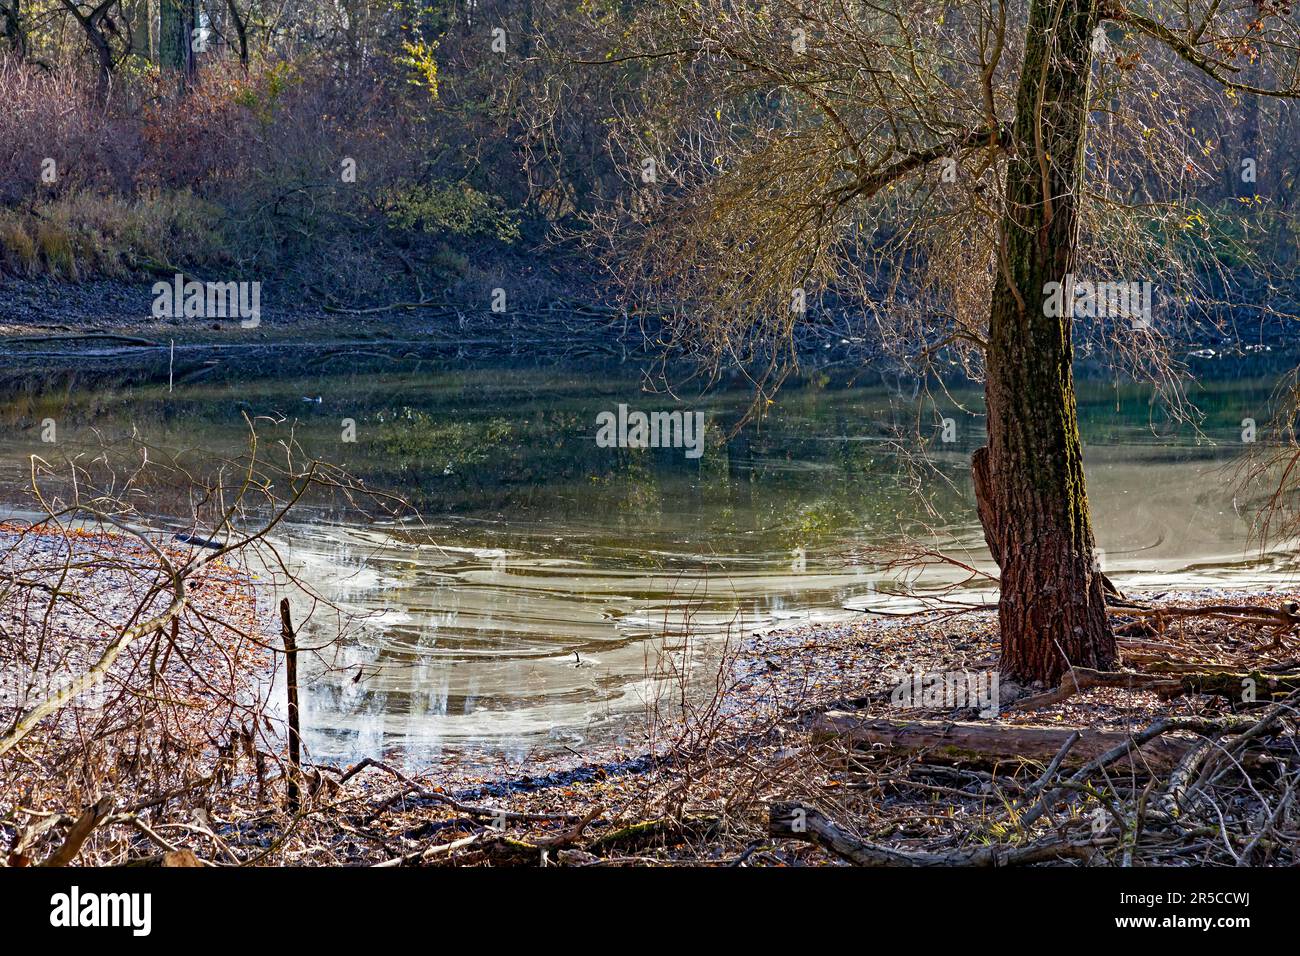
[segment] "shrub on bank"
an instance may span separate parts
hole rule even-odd
[[[138,121],[126,100],[104,107],[95,103],[94,84],[77,71],[47,71],[0,56],[0,156],[0,206],[11,206],[49,199],[86,189],[128,195],[134,188],[136,173],[144,159]]]
[[[0,272],[22,278],[44,275],[54,279],[76,281],[95,276],[111,278],[143,278],[180,269],[208,269],[229,267],[233,260],[223,231],[223,211],[185,191],[130,199],[77,193],[40,203],[9,209],[0,208]]]
[[[465,170],[458,165],[454,125],[423,92],[412,89],[401,72],[378,61],[366,71],[340,71],[328,59],[306,58],[253,64],[247,72],[234,62],[212,61],[186,91],[153,68],[120,77],[107,103],[96,101],[93,83],[71,71],[48,73],[10,61],[0,62],[0,101],[15,107],[0,116],[0,140],[14,159],[0,189],[0,272],[13,276],[44,275],[54,279],[141,278],[171,270],[277,282],[282,297],[313,298],[344,304],[415,297],[459,280],[521,240],[518,214],[494,191],[491,170]]]

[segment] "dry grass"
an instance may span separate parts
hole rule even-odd
[[[21,276],[29,276],[35,274],[39,266],[39,262],[36,243],[22,222],[5,213],[0,221],[0,267],[13,274]]]
[[[230,266],[231,259],[223,232],[221,210],[185,192],[151,195],[127,200],[78,192],[34,205],[0,211],[0,269],[17,276],[47,275],[52,278],[75,281],[93,277],[115,278],[145,277],[172,267],[205,269]]]
[[[51,222],[42,222],[37,225],[36,241],[46,273],[55,278],[65,278],[75,282],[78,278],[78,271],[70,236],[67,230]]]

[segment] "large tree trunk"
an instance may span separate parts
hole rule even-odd
[[[1094,541],[1086,495],[1072,371],[1071,315],[1048,316],[1044,292],[1048,282],[1063,282],[1074,267],[1091,58],[1091,32],[1097,24],[1097,0],[1033,0],[1017,103],[1014,152],[1007,171],[1008,206],[1002,226],[1001,261],[992,301],[987,366],[988,452],[976,457],[976,483],[986,538],[1001,569],[1000,618],[1003,673],[1012,680],[1057,683],[1070,665],[1109,670],[1116,662],[1116,643],[1107,621],[1101,571],[1094,567]]]
[[[193,76],[195,60],[191,46],[192,40],[191,32],[195,22],[195,11],[193,0],[161,0],[159,35],[159,62],[161,66],[177,72],[185,84]]]
[[[152,45],[151,15],[150,0],[128,0],[123,7],[129,30],[131,53],[152,62],[154,53]]]

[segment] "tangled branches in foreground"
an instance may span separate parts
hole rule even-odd
[[[173,853],[188,834],[212,834],[208,807],[244,796],[256,804],[275,798],[291,773],[283,758],[283,722],[268,698],[282,649],[266,628],[266,585],[301,587],[277,553],[273,535],[290,511],[315,492],[357,501],[368,493],[335,467],[304,459],[291,433],[264,454],[251,420],[247,448],[241,455],[199,468],[131,440],[55,463],[33,457],[29,489],[37,514],[0,524],[0,792],[0,860],[14,866],[84,862],[121,863]]]
[[[845,861],[870,865],[1004,865],[1289,864],[1299,848],[1294,604],[1237,614],[1218,594],[1169,596],[1161,605],[1129,600],[1115,606],[1124,661],[1145,671],[1077,672],[1075,686],[1029,695],[992,720],[976,720],[970,709],[938,703],[901,712],[894,698],[901,667],[918,672],[990,671],[998,638],[991,612],[977,608],[757,635],[718,648],[679,639],[648,665],[648,680],[665,691],[651,706],[643,750],[594,754],[579,765],[533,761],[526,778],[510,767],[482,779],[446,768],[420,773],[369,759],[348,768],[290,764],[278,711],[267,694],[281,647],[261,626],[274,620],[251,561],[258,556],[277,584],[292,580],[274,549],[274,528],[314,488],[351,500],[366,493],[336,470],[300,461],[291,439],[264,459],[252,433],[249,451],[200,477],[175,459],[159,464],[133,445],[135,468],[122,470],[120,453],[68,462],[66,474],[38,460],[32,485],[43,516],[3,526],[0,638],[7,680],[0,746],[0,858],[5,864],[190,865],[796,865]],[[189,522],[161,532],[156,515],[183,511]],[[67,678],[58,690],[41,680],[55,671]],[[1257,694],[1240,695],[1243,678],[1255,682]]]
[[[848,862],[867,865],[1075,865],[1228,864],[1285,865],[1296,860],[1300,829],[1296,806],[1296,695],[1261,687],[1259,706],[1223,708],[1212,695],[1187,693],[1165,701],[1149,688],[1091,687],[1055,703],[1006,709],[998,720],[976,720],[969,710],[929,706],[901,715],[891,700],[899,660],[923,670],[985,667],[992,659],[997,635],[988,611],[953,618],[940,615],[767,635],[742,642],[716,666],[717,693],[694,696],[686,709],[666,706],[655,716],[657,753],[608,753],[605,760],[566,767],[530,762],[531,777],[503,772],[484,780],[444,768],[418,773],[368,758],[348,768],[306,766],[301,804],[292,810],[277,777],[264,791],[231,783],[163,797],[156,805],[109,810],[79,859],[106,864],[178,860],[215,866],[295,864],[385,866],[803,865]],[[1213,617],[1204,625],[1183,617],[1162,636],[1197,657],[1227,643],[1237,624]],[[1279,673],[1291,650],[1270,651],[1262,638],[1252,650],[1260,674]],[[67,812],[48,825],[53,854],[78,817]],[[706,676],[679,665],[655,667],[679,687]],[[230,756],[231,781],[250,778],[252,761],[241,751]]]

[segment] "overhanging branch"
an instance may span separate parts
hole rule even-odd
[[[842,203],[861,198],[870,198],[892,183],[942,158],[979,148],[1010,143],[1013,138],[1011,125],[1002,124],[995,128],[972,130],[954,137],[934,146],[908,154],[895,162],[871,172],[862,172],[856,180],[831,194],[837,202]]]
[[[1300,98],[1300,86],[1283,89],[1266,88],[1238,82],[1226,75],[1238,71],[1231,65],[1213,60],[1198,49],[1195,41],[1190,42],[1179,34],[1160,23],[1116,4],[1108,4],[1103,11],[1104,18],[1133,27],[1140,32],[1166,45],[1182,59],[1227,89],[1254,95],[1278,98]],[[1206,27],[1203,23],[1197,34],[1197,39],[1204,35]]]

